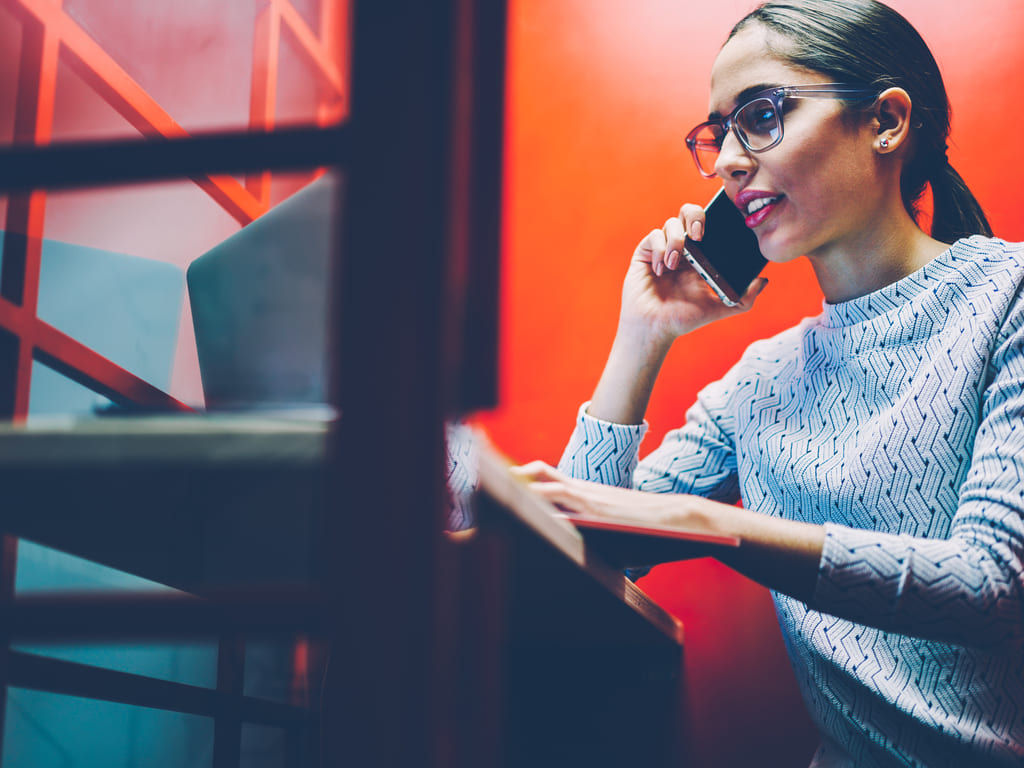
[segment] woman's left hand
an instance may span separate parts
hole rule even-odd
[[[569,477],[540,461],[513,468],[513,473],[527,480],[534,491],[566,512],[627,519],[710,534],[732,536],[740,539],[740,547],[716,550],[714,556],[734,569],[765,586],[805,601],[813,594],[825,538],[823,526],[773,517],[696,496],[670,493],[654,493],[610,486]]]
[[[699,497],[677,494],[652,493],[606,485],[568,477],[544,462],[536,461],[512,469],[514,474],[529,481],[531,489],[550,502],[567,512],[572,513],[631,520],[643,523],[716,533],[713,507],[733,509],[733,507]]]

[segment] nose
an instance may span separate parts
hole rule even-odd
[[[730,130],[725,134],[715,165],[715,173],[723,179],[735,178],[751,173],[757,165],[751,153],[743,145],[735,134],[735,130]]]

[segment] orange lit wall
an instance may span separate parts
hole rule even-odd
[[[506,223],[504,260],[501,407],[482,419],[497,444],[516,460],[557,460],[579,405],[593,390],[614,331],[622,276],[636,242],[688,201],[706,202],[716,187],[696,174],[682,142],[686,130],[706,116],[708,79],[712,60],[733,22],[753,6],[751,0],[630,0],[511,0]],[[806,764],[815,742],[799,702],[767,592],[709,560],[657,568],[641,585],[686,623],[687,690],[694,764],[711,766]],[[1019,38],[1024,25],[1024,5],[998,0],[898,0],[892,4],[918,26],[941,64],[955,111],[951,160],[981,199],[999,236],[1024,241],[1024,191],[1014,177],[1024,165],[1024,148],[1014,129],[1024,118],[1017,95],[1024,87],[1024,59]],[[667,362],[651,403],[648,450],[679,420],[700,386],[725,371],[746,344],[820,310],[821,297],[805,262],[766,270],[770,284],[754,311],[680,339]]]

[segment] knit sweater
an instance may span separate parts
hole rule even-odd
[[[560,467],[572,476],[654,492],[697,494],[777,517],[824,525],[826,538],[811,603],[772,593],[785,641],[808,708],[837,757],[827,764],[865,766],[975,766],[1024,764],[1024,304],[1024,246],[978,236],[959,241],[922,269],[876,292],[840,304],[824,304],[822,314],[776,336],[753,344],[725,377],[701,390],[682,427],[669,433],[660,446],[638,463],[639,446],[647,425],[618,425],[592,419],[583,407]]]

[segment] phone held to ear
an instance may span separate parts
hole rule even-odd
[[[723,189],[719,190],[705,209],[704,237],[698,242],[686,237],[684,254],[689,262],[714,291],[722,302],[728,306],[736,306],[749,285],[761,271],[767,262],[761,253],[755,233],[746,226],[743,214],[727,197]]]

